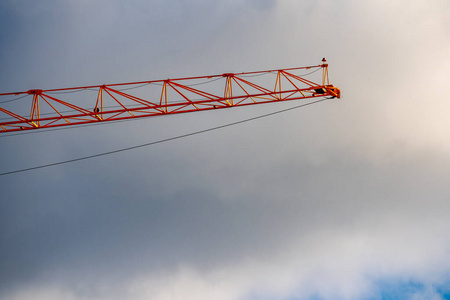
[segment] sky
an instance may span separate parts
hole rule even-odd
[[[450,117],[450,100],[446,92],[450,75],[450,2],[446,0],[415,1],[297,0],[132,0],[56,1],[2,0],[0,6],[0,93],[44,89],[319,65],[324,56],[328,60],[331,83],[341,89],[342,99],[336,99],[173,141],[68,164],[0,176],[0,300],[57,299],[62,300],[225,299],[229,300],[428,299],[450,299]],[[299,105],[295,102],[271,104],[137,120],[133,121],[20,135],[0,134],[0,173],[92,155],[178,136],[275,112]]]

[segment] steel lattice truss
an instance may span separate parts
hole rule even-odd
[[[329,83],[328,72],[328,65],[324,59],[323,64],[315,66],[263,71],[238,73],[159,80],[77,87],[45,90],[35,89],[24,92],[0,94],[0,132],[7,132],[112,121],[161,115],[174,114],[275,102],[297,100],[321,97],[333,97],[340,98],[340,90]],[[304,78],[322,69],[321,76],[318,83]],[[21,96],[11,100],[6,98]]]

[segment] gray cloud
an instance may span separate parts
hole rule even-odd
[[[320,104],[209,133],[120,154],[0,178],[0,294],[0,299],[147,299],[178,299],[190,293],[197,299],[307,298],[316,296],[324,299],[378,297],[381,282],[412,281],[426,285],[416,296],[439,296],[439,289],[445,290],[450,247],[446,231],[450,214],[448,182],[450,163],[446,155],[450,147],[445,130],[449,124],[444,112],[448,105],[435,83],[444,86],[449,64],[445,54],[450,46],[443,11],[449,11],[444,1],[435,1],[430,5],[412,4],[400,15],[401,3],[363,4],[352,1],[328,2],[268,1],[166,1],[113,3],[85,1],[74,6],[70,1],[56,5],[31,6],[9,2],[2,5],[12,16],[4,22],[22,24],[5,32],[1,74],[1,91],[147,79],[317,64],[324,55],[329,59],[331,82],[343,90],[344,99]],[[0,144],[2,171],[88,155],[199,130],[285,108],[282,104],[195,114],[3,138]]]

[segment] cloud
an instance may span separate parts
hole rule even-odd
[[[399,293],[413,299],[440,297],[448,290],[449,248],[447,233],[450,213],[448,183],[450,164],[447,155],[449,144],[446,136],[448,103],[442,93],[449,67],[448,52],[450,45],[445,16],[449,8],[444,0],[425,4],[386,1],[376,4],[351,1],[300,2],[296,1],[164,1],[119,3],[82,1],[21,10],[25,5],[7,3],[17,20],[29,20],[20,28],[7,32],[8,41],[20,41],[2,57],[2,90],[39,86],[52,87],[161,78],[302,65],[319,63],[323,55],[329,59],[331,82],[342,89],[344,98],[196,136],[103,158],[0,178],[0,279],[5,284],[0,290],[0,299],[174,299],[190,297],[197,299],[358,299],[387,297]],[[217,126],[283,108],[271,105],[171,117],[5,138],[1,142],[2,168],[34,165],[88,155]]]

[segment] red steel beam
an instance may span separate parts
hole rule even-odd
[[[0,94],[0,132],[8,132],[113,121],[162,115],[183,113],[275,102],[297,100],[322,97],[340,98],[340,89],[329,84],[328,71],[328,65],[324,59],[323,64],[314,66],[273,70],[180,78],[174,79],[159,80],[53,89],[37,89],[21,92]],[[15,111],[15,101],[20,99],[2,100],[8,97],[22,95],[31,97],[20,98],[21,101],[28,101],[28,112],[22,113]],[[62,99],[54,94],[64,95],[79,92],[84,94],[88,90],[96,90],[96,97],[91,99],[84,95],[74,100]],[[321,69],[322,75],[319,82],[309,80],[303,77]],[[157,91],[152,97],[150,88]],[[12,108],[5,109],[8,103]],[[297,74],[307,71],[306,75]],[[220,94],[215,93],[219,88]]]

